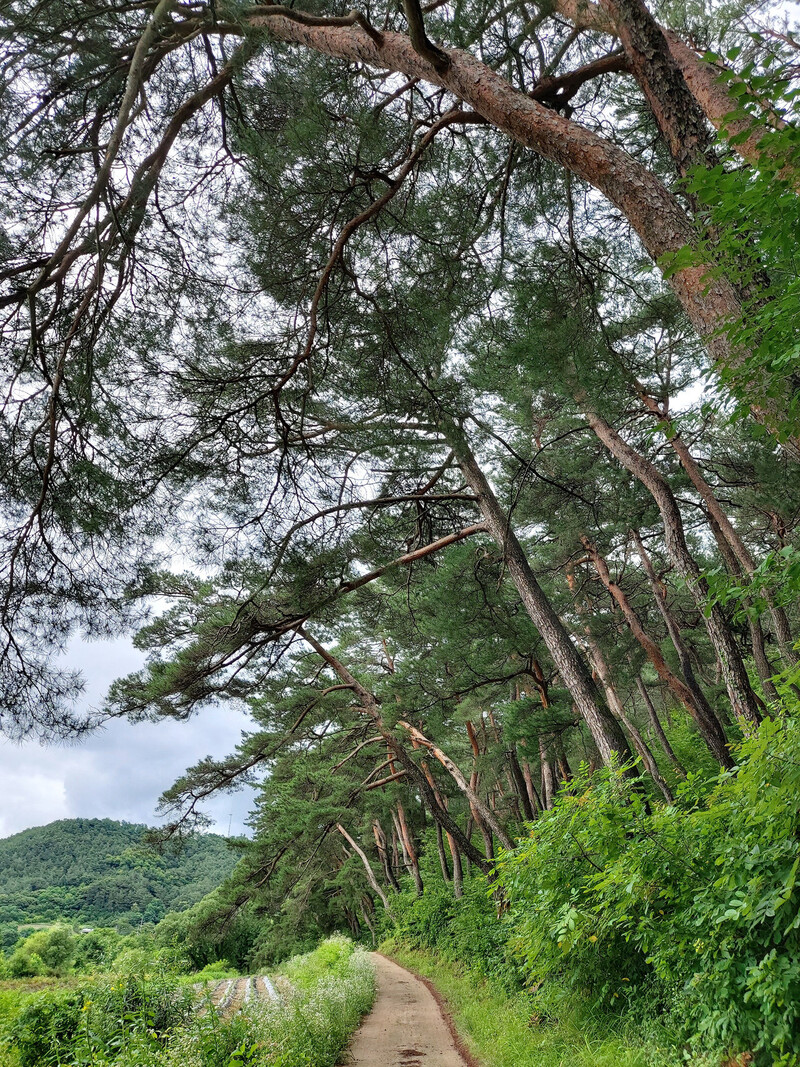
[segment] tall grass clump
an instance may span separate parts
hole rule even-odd
[[[374,996],[374,971],[366,951],[340,935],[324,941],[314,952],[291,958],[281,967],[280,999],[251,1002],[233,1019],[223,1020],[213,1011],[199,1017],[172,1040],[162,1063],[167,1067],[232,1067],[246,1064],[255,1067],[334,1067],[363,1014],[371,1007]]]

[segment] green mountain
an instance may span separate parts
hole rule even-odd
[[[48,922],[59,919],[95,925],[121,923],[157,922],[169,911],[180,910],[195,903],[225,880],[239,858],[223,838],[209,833],[190,838],[178,854],[157,855],[141,843],[147,826],[105,819],[68,819],[33,828],[0,840],[0,924]]]

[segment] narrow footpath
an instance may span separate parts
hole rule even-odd
[[[373,1009],[354,1036],[343,1062],[348,1067],[464,1067],[470,1063],[460,1053],[435,998],[424,984],[403,968],[380,955],[372,953],[376,979],[376,995]]]

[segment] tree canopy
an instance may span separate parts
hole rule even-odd
[[[208,793],[268,774],[254,820],[258,840],[243,861],[229,904],[257,896],[298,923],[369,925],[406,874],[420,892],[432,863],[460,896],[465,870],[490,871],[496,851],[551,804],[579,764],[646,771],[645,803],[672,801],[679,780],[733,766],[732,743],[774,713],[797,680],[798,469],[796,37],[747,4],[646,6],[639,0],[371,4],[362,10],[237,2],[14,0],[2,6],[3,415],[0,478],[3,488],[0,720],[7,732],[76,733],[92,725],[69,704],[81,685],[52,659],[74,627],[99,635],[134,626],[149,665],[111,688],[106,714],[186,718],[205,703],[230,699],[250,708],[255,726],[230,757],[208,756],[164,796],[176,832],[195,824]]]

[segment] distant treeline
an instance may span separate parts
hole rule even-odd
[[[144,825],[101,819],[69,819],[26,830],[0,841],[0,926],[66,920],[76,923],[105,925],[159,921],[165,914],[191,906],[220,884],[231,872],[238,858],[221,836],[208,834],[192,837],[178,853],[159,855],[143,845]]]

